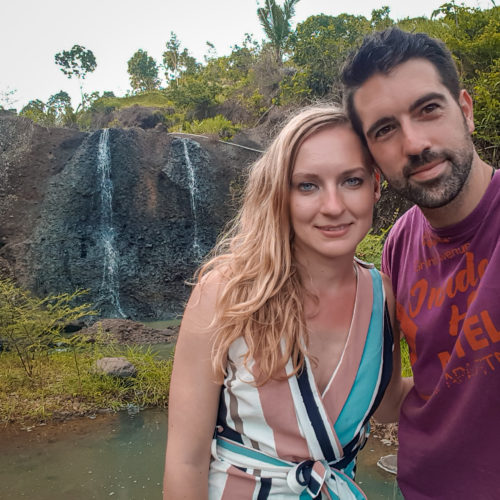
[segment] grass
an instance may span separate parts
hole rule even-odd
[[[111,107],[115,109],[119,109],[137,105],[148,107],[155,107],[159,108],[168,107],[174,107],[172,102],[162,91],[151,91],[129,96],[121,97],[104,97],[99,99],[93,104],[92,108]]]
[[[409,352],[409,348],[404,338],[401,341],[401,369],[403,377],[409,377],[413,375],[410,361]]]
[[[229,120],[218,114],[217,116],[199,121],[195,120],[191,122],[185,122],[180,129],[184,132],[195,134],[206,134],[216,136],[227,140],[231,138],[241,127],[234,124]]]
[[[151,348],[141,347],[126,347],[114,345],[95,345],[77,353],[78,363],[77,365],[72,351],[53,351],[42,357],[37,362],[35,376],[30,379],[21,365],[18,356],[12,351],[0,353],[0,423],[4,424],[14,422],[23,424],[73,416],[91,414],[103,410],[119,410],[130,405],[141,407],[167,407],[172,360],[158,360]],[[122,379],[94,373],[93,368],[96,360],[105,356],[124,356],[136,366],[138,372],[135,378]]]

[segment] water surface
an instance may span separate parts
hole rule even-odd
[[[5,500],[16,500],[26,498],[41,500],[55,500],[64,499],[79,500],[100,499],[147,500],[161,500],[166,434],[166,412],[158,409],[137,412],[129,412],[107,415],[98,415],[95,419],[83,418],[56,424],[34,427],[31,431],[21,430],[0,430],[0,472],[1,498]],[[403,499],[397,491],[394,476],[378,468],[375,463],[382,455],[394,453],[394,448],[385,446],[371,438],[360,455],[357,478],[369,500]]]

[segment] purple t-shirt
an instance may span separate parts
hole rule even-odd
[[[500,188],[500,176],[497,172],[475,210],[461,222],[445,228],[433,229],[418,208],[414,207],[400,218],[391,231],[384,248],[382,268],[391,278],[397,302],[397,318],[409,345],[415,385],[402,405],[399,428],[398,481],[405,499],[495,500],[500,498]]]

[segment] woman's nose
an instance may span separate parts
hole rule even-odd
[[[321,212],[330,215],[337,215],[343,212],[345,208],[343,200],[340,194],[337,189],[332,189],[325,190],[322,200]]]

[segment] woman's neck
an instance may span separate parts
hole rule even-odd
[[[333,259],[296,259],[296,266],[303,285],[305,289],[315,295],[324,293],[351,284],[356,278],[356,274],[353,262],[354,260],[354,255],[351,256],[341,257]]]

